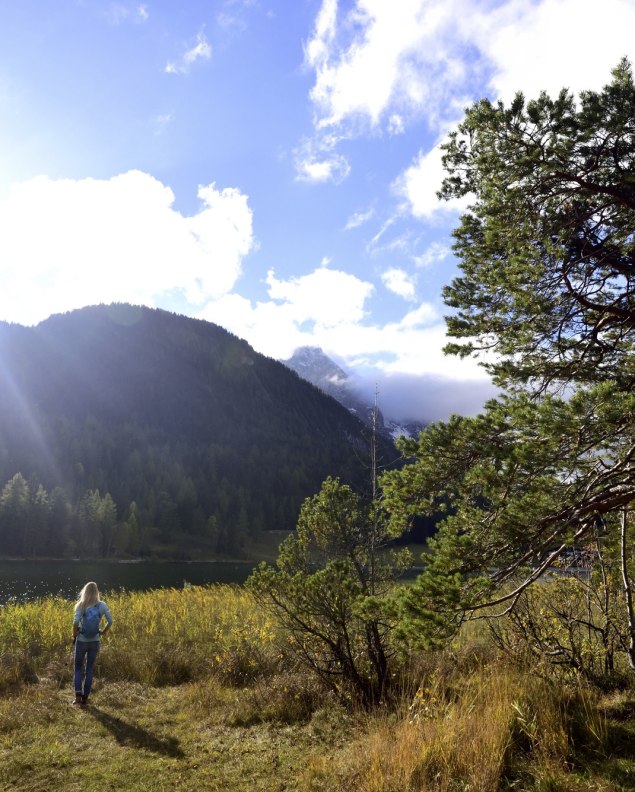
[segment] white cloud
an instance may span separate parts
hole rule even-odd
[[[349,11],[338,16],[336,0],[324,0],[310,41],[305,48],[305,61],[315,72],[315,83],[311,93],[318,127],[335,126],[361,117],[375,127],[386,119],[389,129],[399,129],[413,112],[424,112],[429,120],[455,121],[466,103],[473,100],[489,80],[492,96],[508,99],[519,89],[532,96],[544,89],[554,93],[565,85],[576,91],[587,88],[600,88],[621,56],[635,57],[635,4],[630,0],[605,0],[599,14],[596,0],[508,0],[496,3],[486,0],[354,0]]]
[[[439,242],[433,242],[423,253],[417,256],[413,257],[415,263],[417,267],[426,269],[431,267],[438,263],[442,262],[450,256],[452,251],[446,244]]]
[[[565,86],[576,93],[585,89],[599,90],[610,78],[610,71],[624,54],[635,60],[635,4],[630,0],[604,0],[600,14],[596,0],[543,0],[537,3],[526,0],[505,3],[489,16],[482,15],[472,30],[474,42],[490,60],[494,67],[491,85],[493,96],[509,101],[519,89],[532,99],[544,90],[553,95]]]
[[[444,355],[442,349],[448,340],[442,320],[434,306],[426,301],[406,313],[399,321],[380,324],[370,322],[364,305],[373,292],[371,285],[345,273],[322,267],[305,276],[280,281],[271,271],[267,279],[270,300],[255,303],[237,294],[228,294],[209,303],[198,316],[223,326],[248,341],[257,351],[277,359],[287,360],[299,346],[318,345],[342,364],[352,369],[355,383],[370,399],[377,384],[380,392],[380,406],[386,416],[399,420],[410,418],[433,420],[447,418],[451,412],[475,414],[495,391],[484,371],[472,359],[462,360]]]
[[[217,189],[214,184],[199,188],[200,210],[191,216],[183,216],[173,208],[174,196],[170,189],[154,178],[137,170],[108,179],[54,180],[42,176],[12,187],[5,201],[0,202],[0,262],[0,319],[24,323],[36,323],[54,312],[66,311],[92,303],[123,301],[152,305],[180,294],[196,305],[230,292],[241,273],[242,259],[253,248],[252,215],[245,196],[235,189]]]
[[[415,161],[396,181],[394,187],[397,193],[406,199],[411,212],[415,217],[429,219],[439,211],[452,212],[463,211],[470,203],[468,198],[457,199],[441,202],[436,195],[441,186],[445,173],[442,163],[442,151],[438,145],[426,153],[421,152]]]
[[[416,299],[416,294],[415,283],[412,277],[402,269],[398,268],[390,268],[381,275],[382,282],[387,289],[397,295],[409,301]]]
[[[154,132],[155,136],[160,136],[170,124],[173,118],[172,114],[168,113],[169,114],[158,115],[153,119],[152,124],[154,128]]]
[[[330,47],[334,38],[336,30],[337,10],[338,3],[337,0],[324,0],[316,19],[313,37],[308,43],[305,48],[305,59],[307,63],[313,66],[322,64],[328,60]]]
[[[434,420],[446,419],[453,412],[464,414],[476,414],[487,400],[496,394],[489,378],[474,360],[446,356],[442,350],[448,340],[444,325],[434,307],[424,302],[419,307],[405,315],[400,321],[380,326],[361,326],[336,328],[329,334],[322,334],[314,340],[326,351],[330,350],[352,368],[359,388],[370,400],[378,387],[380,408],[386,417],[401,420],[405,419]]]
[[[289,315],[299,324],[310,321],[324,328],[334,327],[344,323],[360,321],[365,317],[364,305],[367,299],[374,291],[372,284],[361,280],[355,276],[342,271],[329,269],[322,264],[319,268],[306,275],[292,278],[286,281],[277,279],[273,270],[269,271],[266,279],[270,299],[280,302],[287,310]]]
[[[200,32],[197,36],[195,42],[192,47],[186,50],[179,61],[172,61],[168,62],[165,68],[165,73],[176,74],[187,74],[194,63],[198,60],[210,60],[212,53],[212,49],[204,33]]]
[[[349,163],[344,156],[333,151],[334,146],[339,142],[330,136],[323,136],[318,140],[305,140],[294,152],[295,160],[296,178],[301,181],[320,183],[332,182],[339,184],[349,175],[350,169]]]
[[[269,300],[254,304],[237,294],[228,294],[217,300],[212,301],[200,312],[199,317],[220,324],[251,343],[257,351],[275,358],[288,358],[298,346],[320,344],[319,339],[342,327],[354,326],[366,317],[365,303],[374,291],[373,285],[344,272],[330,269],[322,265],[311,273],[283,281],[277,278],[272,270],[267,274]]]
[[[336,4],[331,0],[324,0],[311,40],[305,49],[305,61],[317,74],[311,94],[316,113],[316,127],[324,128],[361,120],[373,126],[379,125],[387,114],[389,131],[399,134],[405,127],[405,117],[419,114],[424,107],[433,105],[440,110],[448,80],[465,82],[471,76],[461,58],[445,45],[449,36],[462,42],[463,30],[457,20],[465,4],[459,0],[393,0],[389,4],[383,0],[357,0],[337,25]]]
[[[424,301],[396,322],[374,323],[369,319],[366,303],[373,293],[372,285],[344,272],[321,267],[304,276],[280,280],[271,271],[268,275],[269,300],[252,303],[239,295],[229,294],[208,303],[198,316],[223,326],[251,343],[257,351],[278,359],[288,359],[296,348],[305,345],[318,345],[352,365],[369,367],[377,372],[448,377],[454,380],[488,380],[475,360],[461,360],[446,357],[441,350],[447,342],[444,323],[433,305]]]
[[[399,322],[399,326],[404,329],[413,328],[419,328],[428,326],[438,324],[441,318],[432,304],[424,302],[415,309],[406,314]]]
[[[363,130],[385,126],[390,135],[399,135],[405,132],[407,120],[421,115],[425,107],[430,119],[443,107],[443,117],[457,118],[459,112],[452,102],[448,103],[446,87],[449,78],[466,81],[468,76],[460,58],[450,54],[450,50],[438,44],[444,30],[456,31],[454,8],[460,0],[394,0],[388,4],[383,0],[357,0],[346,14],[338,15],[337,0],[323,0],[311,38],[305,47],[305,63],[316,75],[310,97],[314,107],[315,137],[302,147],[314,153],[297,157],[296,164],[300,179],[341,182],[349,173],[348,163],[337,159],[336,146],[343,139],[352,137]]]
[[[402,133],[410,122],[424,118],[439,137],[460,120],[464,107],[484,95],[509,100],[518,89],[533,98],[543,89],[553,94],[565,86],[577,93],[583,89],[598,89],[608,81],[610,70],[624,54],[635,62],[635,3],[631,0],[606,0],[599,14],[596,0],[390,0],[353,0],[347,11],[338,13],[336,0],[323,0],[311,39],[305,47],[305,62],[315,73],[315,82],[310,94],[315,113],[316,141],[329,129],[347,138],[378,127],[392,134]],[[397,182],[416,217],[430,219],[439,208],[458,209],[439,202],[435,195],[443,176],[437,147],[422,153]]]
[[[624,53],[635,60],[635,5],[629,0],[608,0],[601,14],[597,14],[597,5],[591,0],[543,0],[537,3],[526,0],[509,0],[487,15],[476,4],[461,17],[464,34],[490,65],[489,93],[493,97],[509,101],[517,91],[523,91],[528,98],[536,97],[543,89],[554,95],[565,86],[576,93],[584,89],[600,89],[610,78],[610,71]],[[444,175],[439,145],[429,151],[420,153],[417,159],[396,181],[397,190],[407,201],[413,216],[429,220],[439,211],[463,211],[469,203],[468,199],[440,203],[436,195]],[[449,86],[455,92],[462,89],[459,84]]]
[[[388,120],[388,132],[392,135],[399,135],[405,133],[405,124],[403,118],[399,114],[393,113]]]
[[[103,12],[110,24],[115,25],[119,25],[125,22],[130,21],[137,23],[142,23],[147,21],[150,17],[147,4],[129,4],[118,2],[112,2],[107,6]]]
[[[301,181],[320,183],[332,182],[341,183],[348,175],[350,171],[350,167],[347,161],[343,156],[336,155],[332,155],[325,159],[307,159],[296,163],[297,178]]]
[[[372,207],[364,212],[355,212],[348,220],[345,226],[344,230],[351,230],[361,226],[373,218],[375,211]]]

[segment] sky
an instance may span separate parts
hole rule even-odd
[[[476,361],[444,356],[445,330],[442,288],[459,273],[450,235],[464,206],[436,199],[443,175],[439,146],[470,104],[482,97],[509,101],[518,90],[531,99],[543,91],[601,89],[623,55],[635,63],[635,0],[491,0],[0,0],[0,320],[33,325],[54,314],[98,303],[128,302],[162,308],[220,324],[267,356],[285,360],[299,346],[318,346],[350,372],[361,389],[379,392],[379,405],[388,417],[439,420],[454,412],[473,415],[495,391]]]

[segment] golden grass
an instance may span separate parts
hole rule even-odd
[[[607,741],[606,720],[597,708],[596,694],[586,686],[573,689],[552,685],[548,680],[525,674],[499,661],[490,662],[467,675],[460,671],[454,678],[441,675],[434,677],[418,690],[409,707],[399,714],[374,714],[363,733],[350,750],[342,789],[363,792],[445,792],[468,789],[472,792],[494,792],[504,787],[525,789],[568,777],[572,757],[581,749],[601,755]],[[311,785],[317,789],[315,778],[321,774],[313,767]],[[323,781],[331,770],[322,767]]]
[[[162,589],[148,592],[112,594],[106,598],[114,618],[113,628],[103,641],[98,663],[99,673],[103,678],[133,680],[155,685],[182,683],[214,673],[232,682],[243,682],[259,675],[276,663],[280,653],[276,646],[276,632],[271,621],[257,605],[247,591],[238,587],[217,585],[182,589]],[[33,602],[8,605],[2,610],[0,626],[0,691],[23,681],[24,668],[30,669],[30,674],[56,675],[63,681],[71,649],[73,603],[59,598],[48,598]]]

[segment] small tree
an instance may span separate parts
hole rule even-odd
[[[303,503],[297,526],[297,535],[288,537],[281,546],[276,569],[262,563],[247,582],[250,588],[287,631],[293,652],[297,659],[313,671],[343,700],[353,695],[367,707],[384,699],[388,690],[390,678],[390,661],[394,653],[391,638],[394,621],[387,612],[386,596],[391,590],[399,573],[411,563],[409,551],[391,552],[384,549],[388,540],[387,526],[376,499],[367,506],[349,486],[327,477],[319,493]]]

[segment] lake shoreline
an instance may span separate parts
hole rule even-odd
[[[106,559],[97,557],[77,558],[53,557],[41,557],[31,558],[0,556],[0,563],[49,563],[98,564],[102,563],[123,564],[194,564],[255,564],[266,559],[226,558],[192,559],[147,558],[131,559],[120,559],[112,558]]]
[[[101,561],[62,559],[51,560],[15,559],[2,559],[0,563],[0,605],[10,602],[24,602],[49,596],[58,596],[74,599],[88,580],[95,581],[103,595],[123,590],[141,591],[221,584],[242,585],[259,562],[243,560],[225,561],[216,559],[209,561],[144,561],[132,563],[123,563],[119,560]]]

